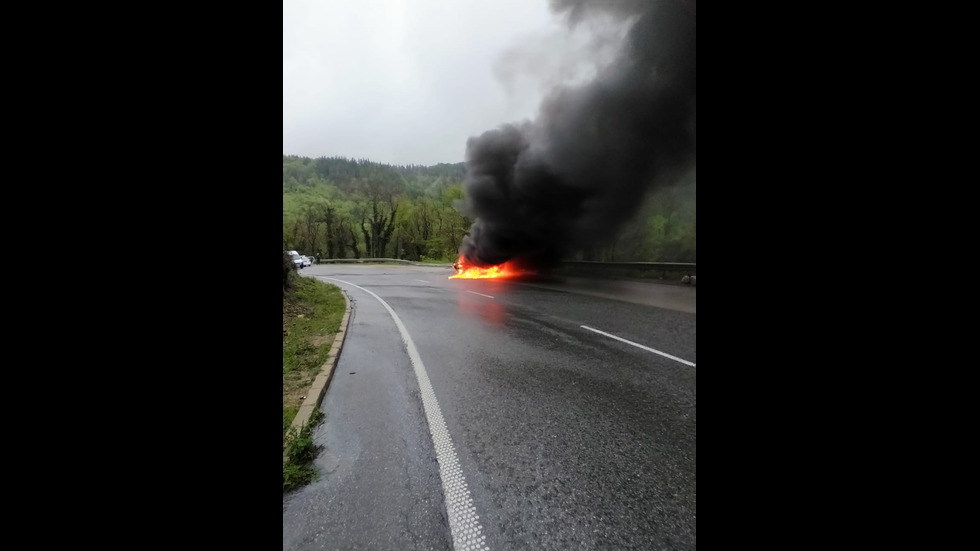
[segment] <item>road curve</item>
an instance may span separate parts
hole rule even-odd
[[[321,407],[326,418],[313,437],[322,448],[316,462],[321,474],[319,481],[283,499],[283,549],[696,549],[696,288],[672,285],[577,280],[525,283],[491,280],[449,280],[447,268],[369,265],[319,265],[304,269],[302,273],[342,287],[355,303],[350,330],[332,382]],[[459,474],[449,476],[423,402],[424,388],[410,354],[413,346],[437,401]],[[447,477],[466,488],[466,507],[455,507],[456,492]],[[397,314],[403,332],[385,305]]]

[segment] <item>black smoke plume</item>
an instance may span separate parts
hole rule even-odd
[[[556,88],[546,97],[534,122],[506,125],[467,140],[467,175],[464,184],[466,204],[475,221],[458,250],[472,265],[491,266],[510,260],[545,268],[580,248],[597,244],[614,236],[618,227],[635,213],[646,193],[657,187],[672,184],[696,163],[696,20],[694,0],[552,0],[552,9],[566,13],[571,24],[599,14],[634,20],[618,57],[585,86]]]

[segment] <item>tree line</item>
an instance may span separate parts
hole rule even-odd
[[[283,155],[283,248],[322,258],[396,258],[408,260],[449,262],[458,259],[458,246],[474,221],[463,213],[463,183],[466,173],[465,163],[432,165],[388,165],[367,160],[338,157],[311,158]],[[589,250],[577,251],[574,260],[696,262],[696,179],[692,178],[649,195],[633,218],[624,222],[615,239]]]
[[[326,258],[396,258],[419,261],[431,260],[450,261],[458,257],[457,248],[473,220],[460,213],[459,204],[463,197],[462,184],[465,175],[465,163],[424,166],[417,165],[395,166],[368,161],[336,157],[309,158],[283,155],[283,247]]]

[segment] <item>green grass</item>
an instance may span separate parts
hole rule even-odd
[[[284,405],[283,412],[283,438],[285,443],[286,435],[290,428],[292,422],[298,412],[298,407],[291,405],[288,406]]]
[[[345,302],[339,288],[308,277],[297,277],[295,288],[289,292],[290,296],[284,297],[283,322],[288,332],[284,344],[284,366],[286,374],[301,370],[318,369],[326,359],[332,340],[324,337],[331,337],[337,333],[344,312]]]
[[[300,433],[290,427],[313,381],[325,363],[344,314],[346,303],[339,288],[310,277],[298,276],[293,279],[293,287],[283,293],[283,327],[285,331],[283,343],[283,453],[286,459],[283,465],[283,486],[284,492],[309,483],[315,478],[316,472],[311,463],[316,454],[310,434],[323,418],[318,409]]]
[[[312,431],[323,419],[322,411],[316,410],[311,417],[310,422],[302,427],[301,431],[291,428],[284,442],[284,454],[287,459],[283,466],[283,492],[290,491],[302,486],[308,484],[316,479],[317,472],[312,463],[315,458],[317,450],[312,438]]]

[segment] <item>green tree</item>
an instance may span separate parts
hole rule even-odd
[[[384,258],[394,230],[398,206],[395,186],[382,180],[369,180],[361,182],[359,189],[359,194],[362,198],[358,209],[360,222],[360,227],[364,240],[367,257]]]
[[[433,200],[426,198],[421,198],[414,201],[406,201],[401,210],[402,214],[398,218],[396,229],[396,238],[398,242],[398,252],[403,254],[405,258],[417,261],[429,256],[429,240],[434,236],[437,206]]]

